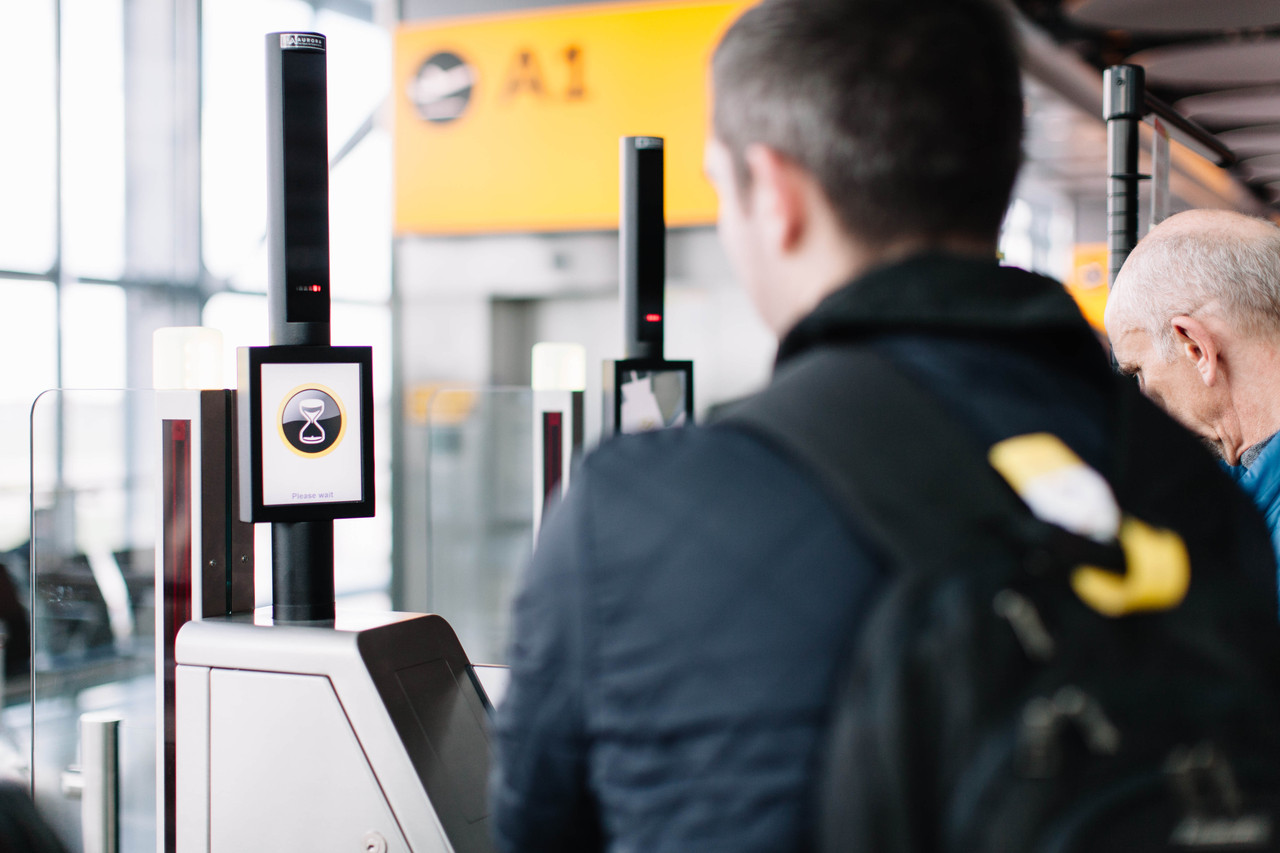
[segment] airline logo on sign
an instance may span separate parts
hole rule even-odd
[[[618,139],[623,136],[665,137],[666,213],[670,226],[714,223],[717,200],[701,169],[707,122],[707,76],[710,56],[723,31],[748,4],[745,0],[666,2],[569,7],[400,26],[395,38],[396,120],[396,225],[397,233],[448,234],[617,228],[618,220]]]
[[[470,102],[475,76],[474,69],[456,54],[446,51],[433,54],[425,61],[410,85],[408,94],[422,120],[441,123],[454,121],[464,113]]]

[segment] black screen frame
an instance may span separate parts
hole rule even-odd
[[[625,373],[635,371],[658,372],[682,372],[685,376],[685,396],[686,426],[695,423],[693,361],[669,361],[658,358],[629,358],[610,362],[612,369],[611,382],[606,389],[612,398],[609,404],[610,416],[607,426],[609,435],[622,434],[618,428],[621,422],[622,378]]]

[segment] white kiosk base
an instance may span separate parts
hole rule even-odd
[[[335,623],[320,625],[271,625],[270,607],[251,614],[192,621],[182,627],[176,643],[177,849],[180,853],[242,853],[251,849],[346,853],[490,851],[486,790],[488,764],[487,699],[450,625],[437,615],[340,613]]]

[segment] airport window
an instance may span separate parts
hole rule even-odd
[[[0,80],[23,80],[22,85],[0,85],[0,119],[6,130],[0,134],[0,269],[45,274],[53,265],[55,253],[55,226],[56,124],[56,78],[54,58],[54,0],[32,0],[28,2],[6,4],[0,14]]]
[[[124,270],[125,184],[124,117],[124,53],[122,0],[62,0],[62,66],[61,70],[63,266],[68,273],[93,278],[118,278]]]
[[[17,405],[28,408],[37,394],[56,385],[57,338],[56,325],[56,291],[51,281],[28,281],[0,278],[0,295],[5,309],[0,311],[0,364],[5,365],[5,381],[0,384],[0,405]]]
[[[29,491],[28,440],[32,402],[41,391],[56,386],[57,356],[57,295],[52,281],[0,279],[0,364],[5,365],[5,380],[0,385],[0,550],[8,550],[25,542],[29,534]],[[47,460],[42,460],[41,471],[53,470]]]
[[[327,36],[329,92],[328,105],[330,154],[331,160],[348,141],[354,138],[390,92],[391,66],[391,37],[384,27],[331,11],[321,11],[315,17],[314,28]]]
[[[61,313],[62,329],[62,387],[81,389],[120,389],[126,387],[126,309],[124,288],[116,285],[90,284],[73,284],[63,288]]]
[[[344,300],[386,303],[391,292],[391,252],[392,214],[391,137],[385,130],[372,130],[332,171],[330,177],[331,293],[334,300]],[[336,310],[347,311],[345,306]]]
[[[236,374],[236,349],[240,347],[268,345],[269,332],[267,304],[265,295],[226,292],[213,295],[206,301],[202,312],[201,325],[219,330],[223,336],[223,378],[228,383],[234,382]]]
[[[1019,198],[1014,198],[1006,214],[1000,237],[1000,250],[1004,264],[1033,270],[1034,250],[1031,232],[1032,220],[1032,210],[1030,204]]]
[[[1074,239],[1074,209],[1069,199],[1056,197],[1047,191],[1031,192],[1029,188],[1023,188],[1023,193],[1014,197],[1006,214],[1001,232],[999,246],[1003,263],[1043,274],[1062,281],[1071,273],[1071,252]]]

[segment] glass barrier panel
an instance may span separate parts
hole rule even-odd
[[[440,389],[431,396],[427,411],[429,606],[450,622],[473,663],[506,664],[510,608],[520,574],[531,553],[533,534],[533,393],[529,388]]]
[[[28,783],[31,751],[30,674],[30,495],[30,442],[31,400],[19,391],[0,398],[0,778]]]
[[[33,626],[30,689],[12,707],[15,721],[25,709],[25,724],[13,734],[28,745],[32,786],[38,808],[72,852],[81,850],[80,803],[76,794],[79,765],[79,721],[84,713],[108,712],[119,716],[120,850],[155,850],[156,816],[155,557],[159,431],[153,391],[48,391],[35,401],[30,417],[32,543],[29,582],[23,598]]]

